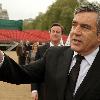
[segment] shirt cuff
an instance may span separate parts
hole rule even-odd
[[[39,92],[36,90],[32,90],[32,93]]]
[[[1,67],[4,61],[4,54],[1,50],[0,52],[1,53],[0,56],[0,67]]]

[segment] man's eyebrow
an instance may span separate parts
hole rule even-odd
[[[88,27],[86,28],[91,29],[91,25],[86,24],[82,23],[80,23],[80,26],[83,27]],[[78,22],[74,20],[73,19],[72,24],[76,23]]]

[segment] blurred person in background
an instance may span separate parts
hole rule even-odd
[[[27,40],[25,44],[25,48],[26,58],[25,64],[29,64],[31,60],[31,54],[32,48],[30,42]]]
[[[21,40],[17,46],[16,48],[16,52],[18,57],[18,63],[21,65],[25,65],[26,56],[25,51],[25,46],[23,41]]]
[[[63,30],[64,32],[63,26],[58,23],[53,23],[49,31],[50,35],[50,43],[48,43],[42,46],[38,47],[35,58],[35,60],[37,60],[43,57],[44,54],[49,47],[54,46],[64,46],[62,38]],[[33,100],[46,100],[45,97],[45,91],[46,93],[45,88],[45,84],[43,83],[32,83],[31,86],[32,96]]]
[[[35,60],[35,58],[38,46],[39,46],[38,42],[34,42],[36,43],[33,43],[32,48],[31,57],[31,61],[29,62],[34,62]]]

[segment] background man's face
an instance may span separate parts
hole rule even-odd
[[[51,29],[50,33],[50,37],[51,41],[55,42],[59,42],[61,38],[62,32],[62,31],[61,27],[57,26],[53,26]]]

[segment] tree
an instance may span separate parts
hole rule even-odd
[[[88,1],[86,0],[77,0],[79,3],[86,2]]]
[[[65,32],[66,34],[70,34],[69,33],[71,26],[73,15],[74,10],[75,8],[79,3],[78,4],[77,0],[55,0],[57,1],[50,6],[49,7],[47,11],[45,12],[47,13],[42,14],[44,13],[41,13],[34,19],[33,24],[33,29],[35,29],[48,30],[50,28],[51,24],[56,22],[60,23],[64,26]]]

